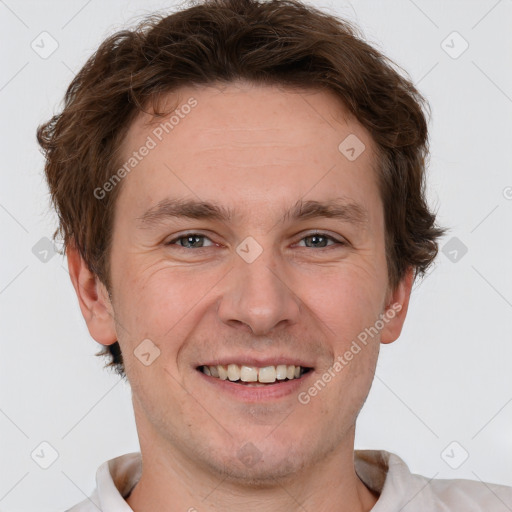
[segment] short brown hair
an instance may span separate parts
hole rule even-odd
[[[424,110],[430,107],[408,78],[400,74],[396,64],[365,42],[355,26],[296,0],[208,0],[170,15],[148,17],[134,29],[121,31],[105,40],[76,76],[67,90],[63,111],[38,128],[37,138],[46,155],[45,171],[53,202],[59,217],[59,227],[53,236],[62,235],[64,247],[74,244],[89,267],[110,290],[109,258],[115,201],[122,184],[116,187],[101,201],[95,197],[94,190],[109,180],[120,163],[119,147],[133,119],[151,101],[182,86],[232,82],[241,79],[260,84],[292,86],[301,89],[327,89],[334,92],[357,119],[371,134],[378,150],[378,179],[385,215],[386,254],[390,286],[396,287],[411,266],[417,275],[423,275],[438,252],[437,238],[445,231],[435,225],[435,214],[429,210],[425,195],[425,170],[428,153],[427,123]],[[120,346],[116,341],[97,355],[110,355],[110,364],[125,377]]]

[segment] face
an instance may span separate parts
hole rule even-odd
[[[241,480],[271,480],[311,465],[338,449],[353,435],[355,421],[370,389],[381,342],[390,342],[398,336],[405,312],[396,315],[352,352],[352,358],[344,356],[365,329],[373,327],[397,299],[406,309],[407,289],[389,290],[385,253],[383,207],[376,181],[374,144],[368,132],[348,113],[333,94],[239,83],[225,86],[185,88],[167,97],[181,113],[166,132],[157,121],[146,114],[135,120],[121,149],[127,161],[134,152],[147,153],[124,178],[116,205],[111,256],[112,304],[107,304],[116,322],[111,327],[88,325],[95,338],[106,344],[119,339],[132,392],[141,447],[152,445],[196,467]],[[338,146],[350,135],[357,157]],[[230,374],[226,380],[215,376],[216,365],[224,365]],[[294,365],[308,370],[298,378],[283,379],[295,373]],[[249,382],[230,381],[239,377],[236,364]],[[250,382],[256,376],[271,383]]]

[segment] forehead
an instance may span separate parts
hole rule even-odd
[[[160,143],[164,137],[172,144],[169,136],[172,132],[174,140],[179,138],[179,132],[184,130],[183,125],[194,131],[199,138],[194,138],[193,143],[196,146],[203,142],[203,134],[208,136],[207,142],[215,143],[217,139],[223,139],[236,134],[239,139],[265,138],[274,132],[282,140],[296,141],[299,136],[303,142],[313,142],[320,124],[324,132],[331,131],[331,137],[324,142],[336,142],[345,130],[372,144],[371,137],[367,131],[348,110],[338,96],[330,90],[300,89],[277,85],[259,85],[240,80],[232,83],[184,87],[163,95],[153,104],[148,105],[147,111],[139,115],[131,125],[126,140],[127,146],[151,132]],[[154,116],[155,109],[162,113],[161,117]]]
[[[145,146],[152,147],[124,180],[122,195],[135,206],[156,204],[170,195],[177,197],[196,196],[205,199],[218,199],[220,194],[226,201],[246,208],[272,202],[288,203],[287,197],[314,199],[318,196],[347,197],[365,203],[375,198],[376,188],[375,172],[376,154],[370,134],[347,110],[332,91],[302,90],[237,82],[223,85],[184,87],[161,98],[158,110],[166,112],[161,118],[148,113],[139,115],[132,124],[120,150],[125,160]]]

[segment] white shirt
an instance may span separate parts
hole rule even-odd
[[[381,496],[370,512],[512,512],[512,487],[461,479],[432,479],[411,473],[403,460],[395,454],[382,450],[355,450],[354,461],[356,473],[366,486],[377,492]],[[117,457],[102,464],[97,471],[96,480],[97,486],[92,495],[66,512],[134,512],[125,500],[140,479],[142,467],[140,452],[135,452]]]

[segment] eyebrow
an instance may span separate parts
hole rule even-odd
[[[151,227],[162,223],[171,218],[207,219],[228,222],[238,217],[234,210],[223,205],[213,202],[179,198],[165,198],[136,219],[142,229]],[[335,218],[362,227],[368,223],[368,211],[360,205],[342,198],[325,201],[307,200],[309,201],[298,200],[284,215],[281,222],[289,220],[305,220],[315,218]]]

